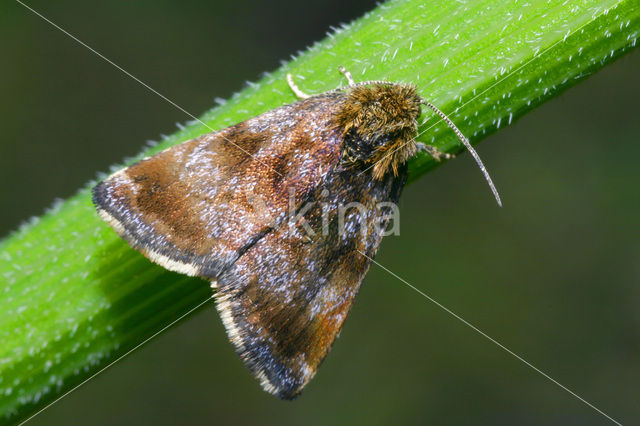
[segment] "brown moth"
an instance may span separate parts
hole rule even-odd
[[[235,350],[265,390],[287,400],[296,397],[313,376],[330,349],[343,324],[390,219],[391,207],[397,202],[407,177],[407,160],[422,148],[434,156],[446,155],[415,141],[422,104],[428,106],[445,120],[475,157],[493,189],[484,167],[466,139],[444,114],[420,97],[412,85],[378,81],[355,83],[348,72],[340,68],[350,85],[310,97],[299,90],[288,75],[289,86],[302,99],[227,128],[187,141],[116,172],[93,189],[93,200],[101,217],[125,240],[151,260],[170,270],[212,281],[218,310]],[[344,209],[350,203],[357,203],[359,209]]]

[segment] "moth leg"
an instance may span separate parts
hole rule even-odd
[[[425,151],[434,158],[438,163],[442,159],[448,160],[456,157],[452,154],[446,153],[439,150],[435,147],[431,145],[427,145],[421,142],[417,142],[416,145],[418,152]]]
[[[311,95],[307,94],[300,89],[295,83],[291,74],[289,72],[286,77],[288,83],[291,89],[294,93],[299,99],[305,99],[310,97]]]
[[[349,85],[355,85],[356,83],[352,76],[350,72],[346,70],[343,66],[339,66],[338,69],[345,77],[347,80]]]

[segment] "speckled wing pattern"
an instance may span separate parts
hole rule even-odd
[[[307,199],[313,205],[304,214],[308,228],[317,231],[311,236],[305,227],[297,226],[296,217],[264,236],[220,276],[217,305],[230,338],[238,353],[261,383],[264,389],[285,399],[291,399],[297,395],[313,376],[329,350],[341,328],[359,288],[360,284],[381,241],[390,213],[381,203],[397,201],[404,183],[404,178],[388,178],[383,181],[371,179],[371,175],[363,174],[337,166]],[[342,226],[340,218],[341,206],[356,201],[364,207],[363,211],[344,210]],[[327,223],[326,232],[321,232],[323,219]]]
[[[94,188],[93,199],[100,215],[131,245],[153,261],[170,270],[194,276],[215,278],[245,251],[285,219],[290,208],[290,193],[296,206],[319,184],[340,159],[340,133],[329,124],[325,109],[340,101],[336,95],[313,98],[275,109],[218,132],[210,133],[175,146],[115,173]]]
[[[378,207],[381,202],[396,202],[406,178],[406,166],[399,176],[376,180],[370,174],[344,167],[340,162],[342,135],[331,113],[343,99],[344,93],[337,92],[312,97],[271,111],[228,128],[178,145],[117,172],[94,188],[93,198],[99,212],[130,245],[167,269],[207,278],[217,283],[217,306],[230,339],[238,353],[266,390],[288,400],[295,397],[310,380],[336,338],[367,270],[380,242],[389,211]],[[359,202],[365,210],[343,211],[341,224],[340,205]],[[302,218],[315,233],[309,233],[301,224]],[[326,232],[321,228],[327,222]]]

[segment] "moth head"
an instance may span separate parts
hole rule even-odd
[[[345,99],[337,115],[337,123],[343,134],[342,162],[347,165],[360,164],[366,168],[370,166],[374,177],[381,179],[390,172],[397,176],[400,168],[416,151],[415,137],[418,127],[417,120],[421,112],[420,106],[422,101],[414,86],[406,84],[380,83],[358,84],[348,88]]]

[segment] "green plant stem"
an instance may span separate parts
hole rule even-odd
[[[408,0],[387,2],[352,24],[338,30],[277,71],[232,97],[230,101],[205,113],[201,119],[208,126],[217,130],[294,100],[283,76],[290,71],[302,90],[313,94],[345,84],[336,67],[343,65],[359,80],[389,80],[415,83],[422,95],[447,113],[466,135],[475,143],[617,58],[636,44],[640,28],[640,7],[637,0],[499,2],[476,0],[449,2]],[[90,200],[90,183],[77,194],[0,242],[0,421],[15,422],[25,418],[43,407],[211,296],[207,282],[166,271],[127,246],[106,223],[99,219]],[[419,139],[451,154],[461,151],[460,144],[443,122],[430,115],[420,129]],[[139,158],[210,131],[197,120],[141,154]],[[426,154],[410,160],[412,181],[438,165]]]

